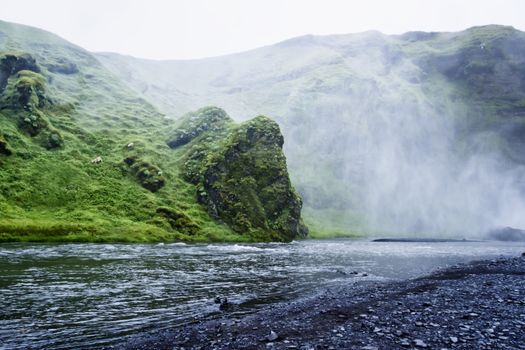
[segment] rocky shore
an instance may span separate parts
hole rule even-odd
[[[514,258],[474,262],[438,271],[431,275],[413,280],[390,283],[366,283],[333,287],[314,295],[290,302],[270,306],[266,309],[247,316],[235,316],[225,310],[224,315],[218,318],[184,326],[160,333],[134,337],[122,348],[127,349],[365,349],[525,349],[525,257]]]

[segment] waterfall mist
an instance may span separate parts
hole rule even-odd
[[[263,113],[278,120],[285,137],[285,152],[293,183],[303,197],[305,217],[322,229],[332,225],[340,232],[355,230],[366,234],[465,237],[481,237],[490,229],[502,226],[525,228],[525,110],[522,106],[525,102],[525,34],[510,27],[483,26],[456,33],[434,33],[412,32],[396,37],[374,32],[346,35],[318,36],[308,35],[240,54],[193,61],[149,61],[109,54],[99,55],[101,60],[167,113],[181,114],[205,105],[218,105],[240,121]]]

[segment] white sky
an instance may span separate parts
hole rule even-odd
[[[517,0],[437,0],[348,1],[340,0],[129,0],[3,0],[1,4],[0,19],[34,26],[51,31],[91,51],[112,51],[139,57],[161,59],[181,59],[213,56],[242,51],[273,43],[304,34],[327,34],[360,32],[373,29],[389,34],[397,34],[412,30],[437,31],[458,31],[474,25],[493,24],[511,25],[525,31],[525,1]]]

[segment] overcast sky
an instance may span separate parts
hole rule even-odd
[[[0,19],[39,27],[55,33],[91,51],[112,51],[139,57],[161,59],[181,59],[207,57],[242,51],[273,43],[304,34],[326,34],[359,32],[369,30],[377,30],[389,34],[397,34],[412,30],[437,31],[455,31],[482,24],[506,24],[525,31],[525,1],[517,0],[486,1],[482,0],[440,0],[436,1],[396,0],[389,1],[299,0],[103,0],[21,0],[23,1],[2,1]]]

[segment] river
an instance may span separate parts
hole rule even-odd
[[[214,300],[215,296],[227,297],[232,306],[227,312],[248,313],[271,303],[289,300],[312,292],[316,289],[340,283],[358,283],[365,280],[395,280],[418,277],[438,268],[469,261],[502,256],[515,256],[524,251],[523,244],[492,242],[405,243],[372,242],[361,240],[307,240],[286,244],[210,244],[188,245],[182,243],[149,245],[111,244],[0,244],[0,349],[41,348],[65,349],[96,348],[118,344],[128,335],[167,328],[194,320],[213,316],[221,312]]]

